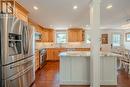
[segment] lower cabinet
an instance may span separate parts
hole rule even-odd
[[[90,48],[77,48],[74,50],[79,51],[90,51]]]
[[[47,51],[47,61],[56,61],[60,59],[59,54],[62,52],[67,51],[67,48],[48,48]],[[75,48],[75,51],[90,51],[90,48]],[[70,48],[69,47],[69,49],[70,49]]]
[[[47,60],[50,61],[48,60],[52,61],[56,61],[59,60],[60,57],[59,56],[60,53],[66,50],[64,49],[66,48],[48,48],[47,51]]]
[[[40,56],[39,51],[36,51],[35,54],[35,71],[37,71],[39,69],[40,65]]]

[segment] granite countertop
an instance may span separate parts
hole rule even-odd
[[[76,56],[80,57],[78,56],[85,57],[90,57],[90,51],[65,51],[67,52],[62,52],[58,55],[62,57],[69,56]],[[108,57],[106,56],[111,57],[109,56],[113,57],[115,56],[116,57],[122,57],[122,55],[117,54],[109,52],[102,52],[101,51],[100,56],[104,56]]]

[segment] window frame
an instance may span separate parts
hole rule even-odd
[[[63,44],[68,42],[68,34],[66,30],[56,30],[55,33],[55,43],[59,44]],[[57,36],[58,32],[59,34],[63,33],[66,34],[66,42],[63,43],[59,42],[61,43],[57,43]]]
[[[85,38],[85,43],[90,44],[91,44],[91,38],[90,34],[86,33]],[[88,36],[90,39],[90,43],[87,42]]]
[[[111,37],[111,41],[112,47],[116,48],[117,47],[121,47],[122,43],[121,42],[122,38],[121,40],[122,34],[119,32],[116,32],[112,33]],[[119,46],[114,46],[113,43],[113,35],[115,34],[119,34],[120,36],[120,42]]]
[[[126,42],[130,42],[130,40],[128,40],[128,35],[130,35],[130,32],[126,33],[125,34],[125,38]]]

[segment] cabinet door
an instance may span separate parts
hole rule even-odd
[[[53,34],[54,36],[53,32],[54,34],[53,30],[48,30],[48,42],[53,42],[53,39],[54,37]]]
[[[81,29],[70,29],[72,30],[68,30],[68,41],[71,42],[79,42],[83,41],[83,30]]]
[[[50,51],[50,60],[54,60],[54,50],[53,47]]]
[[[48,40],[48,31],[47,30],[43,30],[42,33],[42,42],[48,42],[49,38]]]
[[[47,60],[50,60],[51,55],[50,57],[51,50],[49,49],[47,49]]]
[[[81,30],[77,31],[77,40],[78,42],[82,42],[83,40],[83,32],[84,31]]]
[[[77,37],[74,30],[69,30],[68,33],[68,41],[71,42],[75,42]]]
[[[56,56],[55,60],[59,60],[60,59],[59,55],[61,51],[62,50],[58,49],[56,51]]]
[[[54,49],[49,48],[48,50],[47,48],[47,60],[54,60]]]
[[[35,54],[35,72],[40,66],[40,57],[39,52],[38,50]]]
[[[53,37],[54,39],[54,30],[52,29],[42,29],[42,42],[53,42],[54,41]]]

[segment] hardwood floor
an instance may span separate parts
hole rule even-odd
[[[36,72],[36,79],[33,85],[31,86],[34,87],[60,87],[59,84],[59,62],[46,62],[48,63],[44,66],[46,67],[44,67],[40,70]],[[130,87],[130,76],[126,75],[128,74],[122,70],[121,70],[119,71],[118,72],[118,86],[117,87]],[[90,87],[88,86],[60,86],[63,87]],[[117,86],[100,86],[103,87],[115,87]]]

